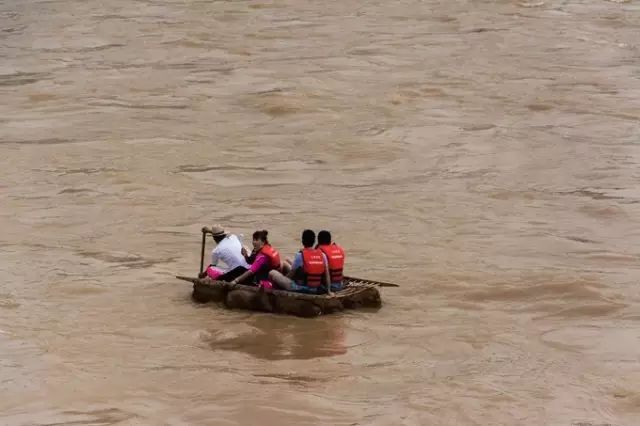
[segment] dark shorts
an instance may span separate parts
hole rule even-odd
[[[239,266],[227,272],[219,277],[218,278],[219,281],[223,281],[230,282],[242,275],[243,273],[247,271],[247,267]],[[247,280],[248,281],[252,280],[251,279],[251,278]],[[250,285],[252,283],[246,283]]]

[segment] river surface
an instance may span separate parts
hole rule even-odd
[[[638,426],[640,416],[640,2],[592,0],[363,1],[2,0],[0,8],[0,425],[495,425]],[[329,229],[348,252],[348,274],[399,283],[400,288],[382,288],[383,308],[377,312],[354,311],[312,320],[225,310],[191,303],[190,286],[173,277],[198,272],[201,226],[219,223],[248,238],[255,229],[268,228],[273,245],[292,256],[303,228]]]

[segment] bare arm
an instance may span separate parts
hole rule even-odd
[[[244,245],[241,250],[241,253],[247,263],[250,263],[250,259],[251,259],[247,249]]]
[[[298,255],[296,254],[290,266],[289,271],[286,275],[288,278],[293,279],[295,276],[300,266],[296,261]],[[287,263],[288,259],[284,261]]]
[[[286,274],[287,278],[293,279],[295,275],[296,271],[292,267],[289,272]]]
[[[218,258],[217,253],[215,253],[215,251],[216,250],[212,251],[211,260],[210,266],[216,266],[219,259]],[[204,234],[212,232],[210,228],[206,226],[204,226],[201,230]]]
[[[331,281],[330,272],[327,259],[325,258],[327,257],[323,255],[324,266],[325,270],[325,281],[327,284],[327,292],[328,296],[333,294],[331,290]]]

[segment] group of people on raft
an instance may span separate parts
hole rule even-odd
[[[235,234],[229,233],[220,225],[202,228],[202,232],[211,234],[216,244],[211,255],[211,264],[200,274],[200,278],[208,277],[215,280],[270,288],[274,287],[283,290],[314,294],[330,293],[343,289],[343,273],[345,253],[342,247],[332,241],[331,232],[324,230],[320,231],[317,236],[317,245],[315,231],[308,229],[303,231],[301,239],[303,248],[295,255],[293,261],[281,258],[277,250],[268,242],[268,230],[260,230],[253,233],[253,249],[250,254]],[[224,267],[219,266],[220,261],[224,263]]]

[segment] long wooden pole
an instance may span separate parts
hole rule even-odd
[[[204,257],[205,253],[206,237],[206,231],[203,230],[202,233],[201,255],[200,266],[200,274],[202,274],[204,267]]]

